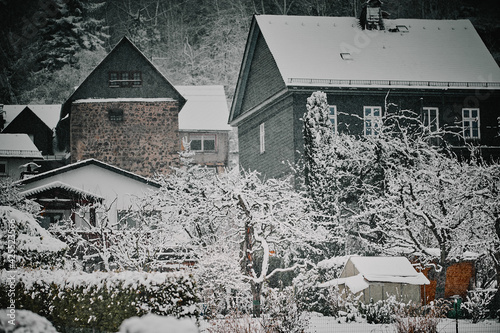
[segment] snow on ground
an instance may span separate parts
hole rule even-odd
[[[332,332],[339,333],[396,333],[395,325],[379,324],[357,323],[337,323],[335,318],[327,317],[313,317],[310,321],[309,330],[308,328],[307,333],[328,333]],[[500,324],[498,321],[490,320],[485,321],[475,324],[468,320],[459,320],[459,333],[469,333],[473,332],[482,333],[496,333],[500,332]],[[443,319],[438,325],[438,333],[456,333],[456,325],[455,320],[449,319]]]
[[[119,333],[198,333],[198,329],[194,321],[188,318],[183,319],[179,319],[172,317],[165,317],[153,314],[149,314],[142,317],[134,317],[124,320],[120,327]]]
[[[309,327],[305,333],[397,333],[394,325],[383,324],[353,323],[338,323],[336,319],[332,317],[315,316],[310,319]],[[469,320],[459,320],[458,322],[459,326],[458,333],[500,333],[500,322],[493,320],[486,320],[476,324],[474,324]],[[438,333],[456,333],[456,324],[454,319],[443,319],[438,325]],[[208,333],[209,322],[202,321],[200,327],[200,333]],[[241,319],[245,321],[249,319]]]

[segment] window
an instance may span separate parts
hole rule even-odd
[[[5,161],[0,161],[0,176],[6,176],[7,174],[7,162]]]
[[[216,138],[215,134],[205,134],[203,135],[191,135],[190,138],[190,149],[194,151],[215,151],[216,149]]]
[[[424,107],[423,110],[423,124],[426,129],[430,132],[437,132],[439,129],[439,112],[438,108],[434,107]]]
[[[114,71],[109,73],[109,87],[137,87],[142,85],[142,73],[139,71],[130,71],[132,72],[124,71]]]
[[[380,129],[382,122],[382,110],[380,106],[364,106],[364,136],[375,136],[380,133]]]
[[[463,134],[466,139],[480,139],[480,120],[479,109],[475,108],[474,109],[470,108],[463,108],[462,111],[462,118]]]
[[[261,123],[259,129],[260,127],[260,137],[259,135],[260,141],[260,152],[261,154],[265,152],[265,123]]]
[[[120,122],[123,121],[123,109],[109,109],[108,112],[108,117],[110,121]]]
[[[337,132],[337,115],[336,106],[329,106],[329,117],[331,124],[332,122],[333,129],[333,133],[336,134]]]

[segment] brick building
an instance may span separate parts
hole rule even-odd
[[[259,171],[267,177],[276,177],[289,172],[288,162],[298,162],[303,151],[302,118],[306,110],[306,99],[314,92],[320,90],[326,93],[330,105],[331,119],[336,131],[368,136],[375,135],[389,104],[401,110],[411,110],[419,115],[424,124],[431,130],[442,128],[454,131],[462,137],[450,142],[458,151],[469,144],[478,145],[486,157],[500,156],[500,108],[500,70],[469,20],[384,19],[380,16],[370,21],[347,17],[320,17],[256,15],[252,21],[229,119],[230,124],[238,128],[239,156],[241,167]],[[376,8],[370,8],[370,15],[377,12]]]
[[[63,148],[71,153],[70,163],[91,158],[108,163],[143,176],[153,176],[155,172],[168,173],[171,166],[178,164],[178,153],[181,148],[179,134],[178,115],[186,100],[165,77],[137,48],[130,40],[124,37],[80,85],[61,107],[61,119],[56,130],[59,148]]]

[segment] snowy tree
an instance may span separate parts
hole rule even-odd
[[[314,172],[320,175],[309,176],[309,188],[318,193],[310,196],[318,200],[325,200],[335,203],[335,210],[329,211],[338,214],[338,226],[343,228],[347,234],[361,242],[364,252],[418,256],[423,264],[434,265],[437,279],[437,298],[443,297],[447,266],[455,260],[460,260],[466,251],[484,252],[488,248],[492,259],[498,248],[498,237],[485,237],[495,233],[495,223],[498,219],[498,164],[484,165],[476,160],[460,160],[444,146],[443,133],[429,133],[411,110],[398,110],[397,106],[386,104],[386,112],[380,132],[377,136],[365,137],[338,133],[331,139],[328,133],[325,139],[309,140],[305,137],[305,152],[316,151],[317,161],[310,165],[322,165]],[[304,116],[304,135],[311,121]],[[321,148],[314,145],[322,140],[326,143]],[[318,209],[328,212],[321,203],[317,204]]]
[[[147,199],[162,209],[162,215],[165,222],[173,227],[180,227],[179,233],[188,237],[178,242],[189,246],[199,259],[197,272],[201,288],[241,288],[242,284],[250,285],[253,301],[253,312],[256,316],[260,315],[260,301],[263,284],[278,273],[293,270],[306,264],[304,252],[317,250],[311,246],[323,239],[324,231],[313,219],[312,213],[306,209],[308,201],[299,193],[294,190],[291,180],[287,178],[278,180],[273,179],[261,180],[256,172],[239,172],[235,170],[221,175],[215,175],[211,172],[198,166],[189,166],[169,176],[161,176],[162,187],[158,193]],[[283,267],[270,268],[270,259],[273,256],[282,260]],[[219,295],[223,298],[231,298],[222,291]]]
[[[89,2],[84,2],[80,0],[67,0],[63,1],[55,1],[57,8],[57,15],[48,18],[45,26],[40,30],[44,41],[40,44],[39,57],[40,64],[49,71],[62,68],[66,64],[75,64],[74,56],[81,50],[87,50],[94,51],[102,48],[105,40],[109,37],[104,31],[103,21],[95,18],[95,12],[104,7],[105,3]]]

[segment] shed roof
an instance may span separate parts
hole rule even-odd
[[[223,85],[208,85],[206,86],[175,86],[176,89],[185,97],[187,101],[179,114],[179,130],[223,130],[228,131],[232,128],[228,124],[228,119],[229,113],[227,101]]]
[[[329,281],[320,285],[322,287],[344,284],[347,285],[352,292],[356,293],[364,289],[368,288],[370,282],[395,283],[400,283],[416,285],[430,284],[429,280],[425,277],[423,273],[416,271],[407,258],[403,257],[371,257],[353,256],[348,258],[360,274],[349,276]]]
[[[28,108],[46,124],[50,129],[54,129],[58,123],[61,109],[61,104],[49,104],[47,105],[4,105],[3,109],[5,112],[5,122],[4,128],[8,126],[25,108]]]
[[[0,156],[3,157],[31,158],[36,158],[43,159],[42,154],[31,140],[27,134],[12,134],[2,133],[0,136]]]
[[[344,17],[287,16],[259,15],[254,18],[275,60],[286,86],[337,86],[341,85],[362,86],[450,86],[475,88],[486,84],[491,88],[500,89],[500,69],[469,20],[436,20],[406,19],[384,20],[385,30],[370,31],[361,29],[356,18]]]
[[[67,184],[59,181],[55,181],[29,190],[19,192],[20,194],[26,197],[32,196],[54,189],[62,189],[69,192],[77,194],[84,197],[92,198],[96,200],[103,200],[103,197],[96,194]]]

